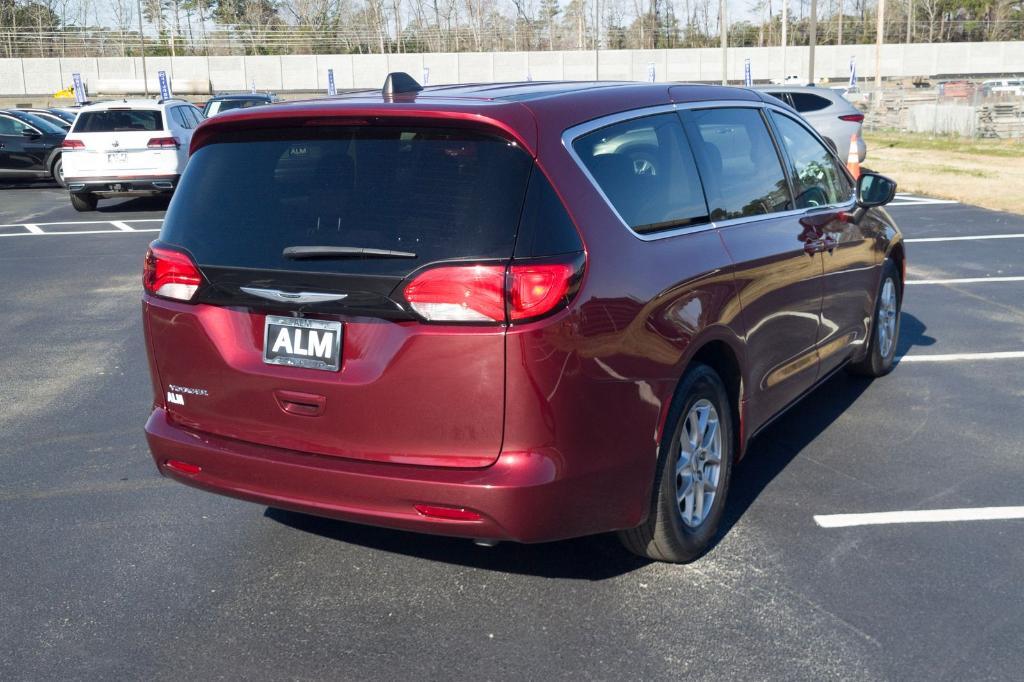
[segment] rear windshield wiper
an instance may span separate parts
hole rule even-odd
[[[298,260],[307,259],[354,258],[417,258],[416,254],[411,252],[383,249],[343,246],[291,246],[284,249],[281,255],[285,258]]]

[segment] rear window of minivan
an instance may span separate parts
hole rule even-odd
[[[402,276],[429,262],[452,259],[509,259],[512,255],[533,159],[513,141],[468,130],[391,126],[356,126],[248,133],[203,147],[193,155],[166,217],[160,240],[189,249],[199,266]],[[283,249],[296,246],[338,246],[399,251],[416,257],[388,258],[288,259]]]
[[[112,109],[108,110],[82,112],[78,116],[75,123],[73,133],[84,133],[129,132],[135,131],[148,132],[162,131],[164,126],[161,112],[157,110],[143,110]]]

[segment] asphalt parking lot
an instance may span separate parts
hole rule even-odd
[[[891,210],[908,239],[909,274],[898,368],[874,383],[840,373],[762,435],[735,473],[723,536],[707,557],[687,567],[648,563],[624,553],[613,538],[602,536],[546,545],[479,548],[465,541],[413,535],[310,518],[203,493],[158,477],[141,433],[151,395],[139,321],[141,259],[166,205],[156,199],[102,203],[98,213],[76,214],[60,190],[43,184],[0,188],[0,543],[0,679],[70,678],[431,679],[551,678],[1019,679],[1024,662],[1024,520],[1002,519],[830,527],[837,514],[1022,506],[1024,493],[1024,218],[951,203],[899,196]]]

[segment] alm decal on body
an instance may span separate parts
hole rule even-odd
[[[185,405],[184,395],[189,395],[201,397],[210,395],[207,389],[187,387],[169,384],[166,398],[168,403],[178,405]]]

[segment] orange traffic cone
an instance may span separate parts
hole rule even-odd
[[[859,158],[859,152],[857,142],[857,134],[850,135],[851,136],[847,162],[847,167],[855,179],[858,179],[861,173]]]

